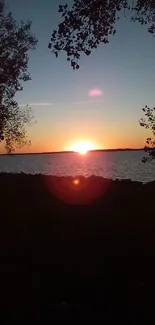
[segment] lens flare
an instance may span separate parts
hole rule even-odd
[[[95,89],[91,89],[89,92],[89,96],[92,97],[98,97],[102,95],[103,93],[101,89],[93,88]]]
[[[77,186],[77,184],[78,186],[80,182],[79,179],[74,179],[73,182],[73,184]]]
[[[91,176],[87,178],[83,176],[71,177],[70,176],[66,177],[48,176],[44,175],[44,180],[48,189],[48,190],[52,197],[52,200],[58,199],[70,205],[70,204],[83,205],[87,205],[91,204],[97,200],[106,193],[109,188],[111,185],[111,180],[104,179],[101,177]]]

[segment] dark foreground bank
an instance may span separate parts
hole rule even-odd
[[[21,174],[17,175],[5,174],[0,174],[0,292],[0,316],[2,320],[29,320],[41,322],[55,320],[110,320],[114,322],[136,324],[143,322],[154,325],[155,317],[154,313],[155,299],[155,182],[146,184],[124,181],[116,181],[106,180],[92,176],[88,180],[82,177],[78,179],[38,175],[34,176]]]

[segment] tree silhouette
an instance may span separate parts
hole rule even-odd
[[[67,59],[70,63],[73,69],[79,69],[79,61],[81,53],[85,53],[88,57],[90,55],[92,50],[97,48],[100,43],[109,44],[109,35],[115,35],[116,31],[115,26],[116,21],[120,18],[119,13],[123,10],[125,17],[128,11],[131,13],[131,21],[137,21],[141,24],[148,24],[148,31],[153,34],[155,31],[155,4],[154,0],[113,0],[74,0],[72,8],[70,10],[67,4],[63,5],[59,5],[59,11],[62,15],[62,20],[57,29],[53,31],[50,43],[49,44],[49,49],[58,57],[59,51],[65,51],[67,55]]]
[[[150,129],[154,137],[155,137],[155,107],[150,109],[147,105],[142,109],[145,114],[145,118],[141,118],[140,121],[140,125],[145,128],[148,129]],[[146,142],[145,151],[149,154],[149,160],[155,158],[155,140],[151,138],[147,138]],[[147,157],[144,157],[142,161],[145,163],[148,159]]]
[[[24,109],[20,108],[14,98],[17,91],[21,91],[23,89],[22,82],[30,81],[30,76],[27,72],[27,68],[29,59],[28,54],[28,50],[34,50],[37,43],[36,38],[31,33],[31,22],[27,21],[25,24],[23,21],[18,25],[10,12],[6,12],[4,0],[0,0],[0,142],[5,140],[5,147],[8,153],[12,152],[16,146],[20,147],[28,143],[25,126],[31,122],[33,117],[31,110],[28,106]]]
[[[92,50],[97,48],[101,42],[105,44],[109,43],[109,36],[116,34],[115,24],[118,19],[120,19],[120,12],[123,12],[125,17],[129,13],[131,13],[131,21],[137,21],[142,25],[146,23],[149,33],[154,34],[155,32],[155,0],[80,0],[74,0],[71,10],[69,9],[67,4],[59,5],[59,11],[62,15],[62,20],[57,29],[53,31],[51,39],[48,47],[57,58],[61,51],[66,52],[68,61],[69,61],[73,69],[79,69],[79,60],[82,52],[88,56],[91,54]],[[151,129],[155,137],[155,119],[153,116],[153,111],[145,106],[144,111],[147,118],[148,116],[148,123],[141,120],[140,125]],[[154,150],[155,142],[148,137],[145,150],[148,151],[150,156],[155,157]],[[143,161],[147,161],[146,157]]]

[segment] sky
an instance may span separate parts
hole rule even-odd
[[[70,150],[78,141],[89,141],[96,149],[115,148],[133,148],[144,147],[148,132],[139,126],[139,119],[143,116],[142,107],[146,104],[151,107],[155,105],[154,87],[155,83],[155,38],[147,30],[147,26],[142,26],[137,23],[130,22],[130,17],[120,19],[117,24],[117,35],[110,37],[110,44],[102,45],[89,56],[82,56],[80,62],[80,69],[73,71],[63,52],[57,59],[48,48],[48,44],[53,31],[61,20],[61,16],[58,12],[58,5],[63,3],[63,0],[5,0],[17,21],[30,19],[32,23],[32,31],[39,40],[36,50],[29,53],[30,58],[28,67],[32,80],[24,84],[24,90],[16,94],[16,99],[22,107],[27,104],[31,106],[37,123],[28,128],[28,136],[32,143],[30,147],[24,147],[16,152],[38,152]],[[71,5],[73,0],[64,1]],[[0,152],[4,150],[1,145]]]

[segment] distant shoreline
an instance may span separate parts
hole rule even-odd
[[[14,153],[10,154],[4,153],[5,154],[0,154],[0,156],[21,155],[41,155],[58,154],[74,153],[78,153],[79,152],[71,151],[56,151],[52,152],[45,152],[29,153]],[[120,148],[116,149],[101,149],[91,150],[87,152],[109,152],[126,151],[144,151],[144,148],[139,148],[135,149],[129,148],[125,148],[119,149]]]

